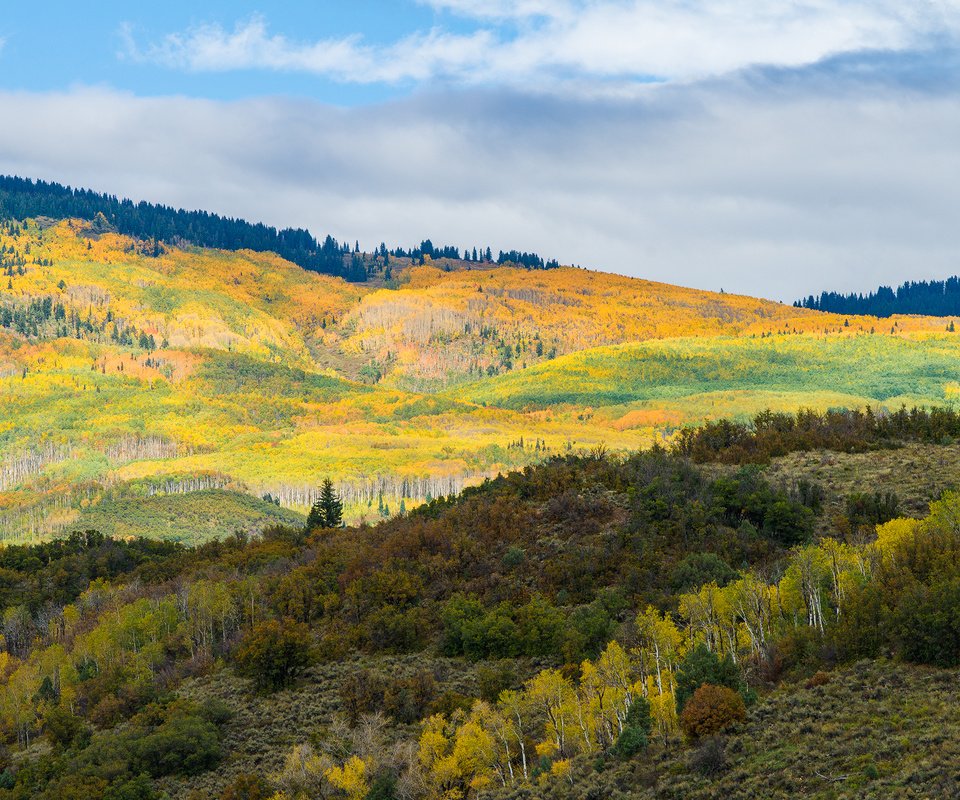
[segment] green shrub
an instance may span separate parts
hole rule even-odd
[[[253,680],[257,688],[262,691],[274,691],[290,685],[313,661],[313,649],[309,629],[306,625],[288,619],[281,622],[272,620],[260,624],[245,636],[236,650],[235,657],[238,673]]]
[[[676,678],[675,696],[678,713],[682,713],[687,702],[701,685],[708,684],[727,687],[735,691],[741,691],[743,687],[740,671],[729,656],[721,659],[704,645],[700,644],[686,654],[679,667]]]
[[[176,774],[194,775],[212,768],[222,756],[219,731],[212,723],[194,715],[176,715],[131,744],[130,768],[134,773],[145,772],[154,777]]]

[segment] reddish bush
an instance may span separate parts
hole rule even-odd
[[[744,701],[740,694],[726,687],[705,684],[698,688],[684,707],[680,720],[683,731],[690,738],[695,740],[715,734],[745,719],[746,713]]]
[[[805,686],[807,689],[811,689],[815,687],[825,685],[831,682],[832,677],[829,672],[822,671],[818,671],[806,682]]]

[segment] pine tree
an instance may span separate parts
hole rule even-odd
[[[342,522],[343,502],[334,489],[332,481],[328,478],[323,482],[319,499],[314,503],[308,516],[307,523],[307,529],[324,528],[332,528],[341,527]]]

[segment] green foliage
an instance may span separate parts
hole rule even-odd
[[[90,739],[90,731],[82,719],[66,708],[56,707],[48,710],[44,716],[44,732],[53,749],[63,750],[75,746],[82,748],[88,744]]]
[[[721,659],[704,645],[700,644],[689,651],[681,663],[677,672],[675,696],[678,713],[682,713],[687,703],[699,688],[705,684],[726,687],[739,692],[744,687],[740,671],[728,655]]]
[[[239,674],[252,679],[259,690],[267,692],[279,690],[293,683],[297,678],[313,661],[313,647],[309,629],[306,625],[288,619],[282,622],[271,620],[261,623],[244,636],[234,655]]]
[[[852,529],[866,527],[871,530],[877,526],[897,517],[899,513],[899,500],[895,492],[889,491],[878,491],[871,493],[854,493],[848,496],[846,506],[846,513]]]
[[[697,588],[708,583],[715,583],[721,588],[737,577],[737,572],[714,553],[692,553],[678,563],[671,573],[671,585],[678,592]]]
[[[495,658],[514,658],[520,656],[543,656],[559,653],[563,638],[565,621],[561,612],[541,597],[536,596],[518,609],[504,602],[488,610],[476,599],[459,595],[446,602],[441,614],[444,629],[442,651],[449,655],[463,655],[472,660]]]
[[[307,530],[340,528],[343,521],[343,502],[334,489],[332,481],[327,477],[322,484],[320,496],[311,509],[307,519]]]
[[[134,743],[130,764],[134,773],[145,772],[154,777],[177,774],[194,775],[212,768],[220,760],[222,753],[219,733],[215,725],[197,716],[190,714],[175,714]]]
[[[627,759],[634,756],[646,748],[653,725],[649,701],[642,696],[634,700],[629,709],[624,722],[624,729],[617,739],[613,749],[614,754],[621,758]]]

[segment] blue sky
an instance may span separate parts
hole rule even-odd
[[[161,40],[167,34],[217,26],[229,31],[258,18],[266,19],[273,30],[303,42],[360,35],[371,45],[386,44],[403,35],[441,25],[452,31],[467,30],[470,24],[447,12],[412,2],[385,2],[369,0],[268,3],[239,0],[200,3],[177,1],[138,4],[116,0],[100,0],[90,3],[10,3],[0,19],[0,37],[6,41],[1,53],[0,87],[41,91],[59,89],[80,83],[110,86],[140,94],[161,95],[178,94],[224,99],[273,94],[307,97],[326,102],[349,105],[382,100],[409,91],[412,85],[348,85],[319,76],[291,71],[276,72],[248,69],[206,73],[181,71],[127,57],[128,35],[144,43]]]
[[[960,0],[625,0],[424,0],[405,2],[169,2],[151,5],[107,2],[8,4],[0,18],[0,106],[9,122],[0,127],[0,172],[46,178],[133,197],[308,228],[366,245],[434,242],[535,250],[565,262],[684,284],[790,299],[820,289],[848,290],[960,272],[960,181]]]

